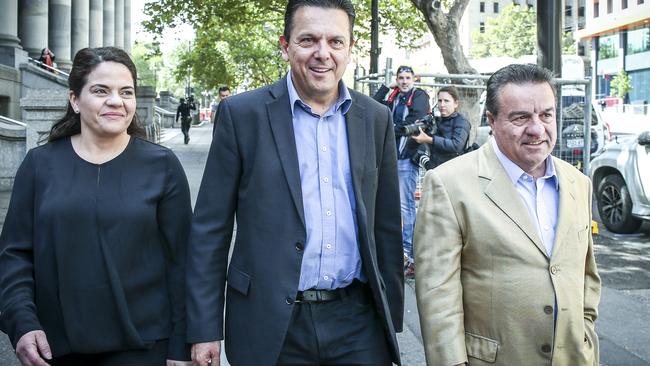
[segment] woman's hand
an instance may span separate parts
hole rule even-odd
[[[40,330],[35,330],[27,333],[22,336],[17,343],[16,348],[16,355],[22,366],[49,366],[44,360],[52,360],[52,355],[51,350],[44,331]]]
[[[420,134],[411,136],[411,138],[415,141],[420,144],[432,144],[433,142],[433,137],[430,136],[425,133],[421,127],[419,127]]]

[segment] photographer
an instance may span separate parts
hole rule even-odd
[[[471,125],[457,110],[459,105],[459,99],[457,89],[452,86],[446,86],[439,89],[437,96],[437,105],[440,112],[440,117],[436,122],[437,128],[435,133],[431,136],[424,133],[411,137],[420,144],[428,144],[429,148],[429,160],[425,165],[426,170],[432,169],[445,162],[462,154],[467,144]]]
[[[373,98],[381,103],[386,105],[392,110],[393,120],[396,132],[396,140],[398,155],[398,172],[400,188],[400,197],[402,217],[404,254],[407,259],[405,267],[405,277],[413,279],[414,273],[412,239],[415,220],[415,193],[419,169],[418,165],[412,162],[420,144],[410,136],[402,133],[404,126],[410,125],[430,112],[429,96],[424,90],[414,87],[414,70],[408,66],[400,66],[397,71],[396,82],[391,83],[390,88],[382,85]]]
[[[189,131],[191,124],[192,119],[191,114],[191,110],[196,110],[193,96],[189,96],[187,104],[185,98],[180,98],[180,103],[177,109],[176,118],[177,123],[180,115],[181,119],[181,129],[184,136],[184,143],[187,144],[190,142]]]

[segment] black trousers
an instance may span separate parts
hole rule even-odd
[[[326,302],[308,302],[296,303],[293,310],[292,317],[277,364],[278,366],[309,365],[339,365],[352,366],[357,365],[388,366],[392,364],[389,348],[384,330],[376,311],[367,285],[355,282],[354,289],[350,291],[340,299]]]
[[[165,366],[168,352],[168,340],[162,340],[154,343],[150,349],[142,350],[121,351],[93,354],[70,354],[55,358],[48,363],[53,366],[147,366]]]
[[[191,125],[192,118],[190,117],[182,117],[181,120],[181,129],[184,136],[185,142],[186,144],[189,139],[189,132]]]

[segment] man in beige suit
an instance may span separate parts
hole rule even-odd
[[[421,326],[428,365],[553,365],[598,365],[598,340],[594,327],[600,295],[600,279],[597,273],[590,228],[592,191],[589,179],[568,164],[549,155],[556,141],[556,97],[551,72],[535,65],[510,65],[496,72],[488,81],[486,106],[494,137],[479,149],[427,172],[415,231],[416,289]]]

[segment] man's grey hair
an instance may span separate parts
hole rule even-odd
[[[552,90],[555,98],[557,98],[556,91],[556,86],[554,82],[554,76],[551,71],[543,67],[533,64],[511,64],[500,69],[491,75],[487,82],[486,99],[486,109],[494,116],[498,115],[499,99],[499,92],[508,84],[516,84],[518,85],[526,83],[548,83]]]

